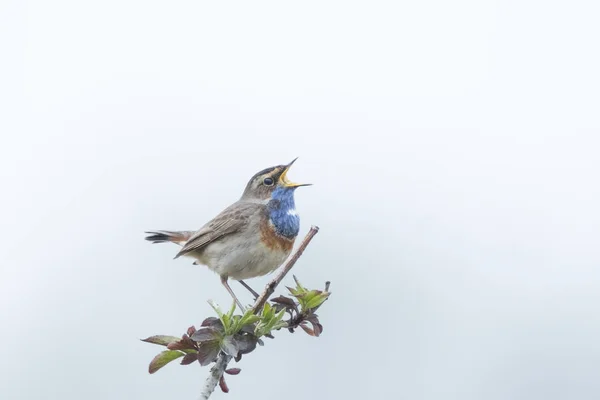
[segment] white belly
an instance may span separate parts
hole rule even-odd
[[[186,254],[198,260],[198,262],[207,266],[216,273],[222,276],[224,275],[232,279],[237,280],[249,279],[255,277],[265,275],[277,269],[285,260],[290,253],[282,250],[267,248],[260,240],[252,241],[245,241],[231,240],[223,241],[219,240],[209,244],[199,253],[193,252]]]

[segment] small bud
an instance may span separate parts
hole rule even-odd
[[[228,387],[223,376],[222,375],[219,381],[219,385],[221,389],[224,393],[228,393],[229,391]]]
[[[240,373],[241,371],[241,369],[239,368],[232,368],[225,370],[225,374],[226,373],[230,375],[236,375]]]

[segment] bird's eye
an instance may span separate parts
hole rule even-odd
[[[263,180],[264,185],[268,186],[272,186],[274,184],[274,180],[272,178],[268,177]]]

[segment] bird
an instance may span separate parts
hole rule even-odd
[[[241,310],[246,310],[229,285],[228,279],[237,280],[257,297],[257,293],[250,288],[243,280],[265,275],[274,271],[285,261],[291,252],[300,228],[300,219],[296,209],[294,197],[295,190],[299,187],[312,185],[291,182],[286,175],[297,158],[288,163],[267,168],[255,173],[247,183],[240,198],[196,231],[168,231],[164,230],[148,231],[145,239],[153,243],[170,242],[182,246],[174,259],[184,256],[195,259],[194,264],[204,265],[220,276],[221,282]]]

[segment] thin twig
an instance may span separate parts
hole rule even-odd
[[[300,245],[275,278],[267,284],[262,294],[256,300],[252,308],[255,314],[260,312],[263,308],[268,299],[273,293],[279,284],[292,268],[299,258],[314,236],[318,233],[319,229],[317,226],[312,226]],[[215,364],[211,369],[208,377],[205,382],[202,390],[200,399],[205,400],[209,399],[224,373],[228,363],[231,361],[232,357],[221,351]]]

